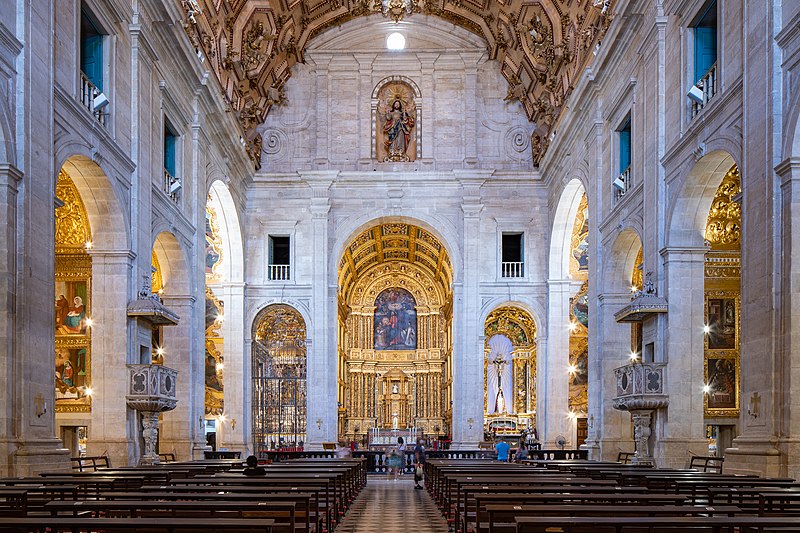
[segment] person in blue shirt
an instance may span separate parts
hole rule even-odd
[[[507,462],[509,459],[509,451],[510,447],[508,443],[507,444],[503,438],[501,438],[500,442],[496,443],[495,448],[497,452],[497,461],[503,461]]]

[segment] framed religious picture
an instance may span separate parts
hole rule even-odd
[[[705,362],[705,375],[709,390],[705,395],[705,404],[706,416],[712,417],[719,416],[739,416],[739,365],[737,357],[725,356],[708,356]]]
[[[87,318],[89,314],[89,305],[90,301],[89,290],[89,279],[57,279],[55,283],[55,335],[87,335]]]
[[[56,412],[90,412],[90,392],[91,372],[90,357],[91,347],[88,339],[79,337],[57,337],[55,347],[55,376]]]
[[[711,297],[707,298],[706,313],[706,321],[709,331],[706,335],[706,348],[710,350],[733,350],[738,349],[738,306],[737,297]]]

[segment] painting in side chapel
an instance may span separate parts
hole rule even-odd
[[[91,247],[91,231],[86,210],[78,190],[69,175],[62,170],[59,174],[56,189],[56,196],[62,203],[55,211],[55,272],[53,300],[54,310],[54,336],[55,346],[54,361],[56,412],[91,412],[91,352],[92,258],[88,251]]]
[[[417,123],[417,111],[412,88],[406,83],[398,81],[385,84],[379,91],[375,125],[376,137],[376,155],[379,162],[414,162],[417,157],[416,129],[420,126]]]
[[[390,288],[381,292],[376,299],[375,303],[374,324],[374,350],[415,350],[417,346],[417,328],[416,303],[414,298],[409,291],[399,288]]]

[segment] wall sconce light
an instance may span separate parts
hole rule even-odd
[[[470,417],[470,418],[467,419],[467,421],[469,429],[472,429],[475,421],[474,420],[474,419]]]
[[[704,334],[709,334],[711,331],[711,326],[707,324],[704,324],[703,329]]]
[[[754,417],[752,418],[757,418],[759,415],[759,408],[761,399],[759,392],[755,392],[750,396],[749,406],[747,411],[748,415]]]
[[[316,424],[319,431],[323,422],[324,421],[320,418],[319,417],[316,421]]]
[[[704,384],[703,388],[703,392],[706,394],[710,393],[711,392],[711,388],[709,384]]]

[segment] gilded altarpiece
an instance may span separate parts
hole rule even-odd
[[[343,440],[364,442],[371,428],[392,429],[414,428],[427,435],[442,436],[450,433],[449,403],[451,340],[447,334],[452,305],[451,298],[430,275],[428,269],[418,264],[400,261],[385,261],[364,270],[355,282],[349,305],[340,300],[340,436]]]
[[[59,173],[56,188],[56,196],[62,204],[55,209],[55,293],[54,297],[55,315],[55,366],[56,412],[91,412],[91,406],[91,296],[92,260],[89,251],[92,245],[91,231],[86,210],[77,188],[69,176],[63,170]]]
[[[706,326],[704,358],[705,380],[708,390],[705,396],[705,416],[710,418],[739,417],[740,401],[740,285],[741,274],[740,253],[742,215],[740,202],[741,192],[741,182],[738,168],[734,165],[725,175],[713,198],[706,226],[705,237],[709,249],[705,258],[705,322]]]
[[[570,300],[569,371],[569,410],[581,417],[585,416],[588,411],[588,337],[589,315],[588,287],[589,255],[589,220],[588,201],[585,193],[580,201],[573,227],[571,239],[570,262],[570,277],[577,282],[582,282],[577,292]]]
[[[485,322],[484,333],[485,337],[484,370],[484,407],[485,428],[488,433],[519,432],[533,425],[535,420],[536,392],[536,328],[532,317],[525,311],[516,307],[504,306],[491,312]]]
[[[224,341],[221,329],[224,316],[224,304],[215,294],[213,290],[214,284],[221,280],[219,269],[223,261],[223,250],[217,213],[212,205],[212,199],[209,194],[206,207],[205,228],[205,274],[206,282],[205,305],[205,348],[204,357],[205,379],[205,415],[210,417],[222,415],[224,408],[224,392],[223,383],[224,361]]]

